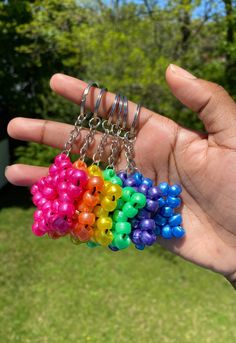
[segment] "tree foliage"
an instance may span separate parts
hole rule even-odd
[[[236,3],[232,0],[219,1],[205,0],[188,0],[160,1],[156,0],[132,1],[114,1],[38,0],[32,1],[26,0],[18,1],[0,1],[0,44],[2,53],[0,57],[0,67],[1,107],[10,116],[20,115],[47,118],[69,122],[73,122],[78,109],[66,101],[51,93],[48,83],[52,74],[56,72],[66,73],[87,80],[96,80],[101,85],[105,85],[112,91],[118,91],[154,110],[169,116],[186,126],[200,128],[200,122],[175,100],[168,90],[164,76],[167,65],[172,62],[183,66],[199,76],[219,83],[226,87],[232,95],[236,97],[236,45],[235,40],[236,18]]]

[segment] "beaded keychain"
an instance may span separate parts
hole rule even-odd
[[[47,235],[54,239],[68,235],[75,244],[87,243],[88,247],[105,246],[114,251],[125,249],[133,243],[137,249],[142,250],[147,246],[153,245],[159,236],[167,239],[184,237],[185,232],[181,225],[182,221],[182,216],[174,211],[182,204],[179,196],[181,192],[181,185],[171,185],[163,181],[157,186],[153,186],[153,181],[143,176],[137,169],[134,158],[134,144],[136,137],[138,118],[141,106],[137,106],[132,125],[130,131],[126,131],[128,112],[128,99],[118,94],[116,95],[107,119],[102,121],[103,134],[93,156],[93,163],[88,167],[84,161],[101,121],[98,116],[98,112],[102,98],[106,92],[105,88],[101,89],[96,101],[93,117],[89,121],[89,130],[80,149],[80,158],[72,164],[69,157],[74,143],[80,134],[85,121],[91,115],[85,112],[86,99],[92,86],[98,87],[95,83],[91,83],[85,88],[82,98],[80,112],[63,150],[55,159],[49,170],[48,176],[42,178],[32,186],[31,191],[33,198],[33,202],[37,208],[34,214],[34,222],[32,228],[33,233],[38,236]],[[102,171],[99,166],[108,142],[111,138],[111,149],[107,168]],[[116,173],[115,167],[123,147],[127,164],[126,170]],[[114,113],[118,114],[116,123],[112,124]]]

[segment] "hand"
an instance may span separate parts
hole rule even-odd
[[[144,108],[140,109],[139,130],[135,145],[137,166],[144,175],[151,178],[157,182],[168,181],[172,183],[180,183],[183,188],[182,200],[184,204],[182,212],[183,218],[183,224],[186,230],[186,237],[180,240],[160,240],[160,244],[164,246],[171,251],[194,263],[220,273],[232,279],[236,276],[236,104],[223,88],[213,83],[196,78],[184,70],[176,66],[170,65],[167,70],[166,75],[167,81],[174,95],[184,104],[198,114],[205,126],[207,134],[202,133],[183,128],[171,120]],[[34,119],[16,118],[9,123],[8,130],[10,136],[17,139],[38,142],[62,149],[72,127],[66,124]],[[80,103],[83,91],[86,86],[84,82],[68,76],[57,74],[51,78],[51,87],[55,92],[76,103]],[[21,165],[14,165],[7,169],[6,176],[12,184],[29,186],[47,173],[47,168]],[[100,109],[100,116],[106,116],[114,99],[114,94],[107,93]],[[87,105],[92,111],[99,89],[94,89],[87,98]],[[129,126],[132,120],[136,105],[129,101]],[[126,164],[123,157],[117,169],[121,168]],[[75,152],[79,151],[81,140],[74,147]],[[91,156],[95,150],[96,144],[89,151]],[[97,143],[100,138],[98,133],[96,139]]]

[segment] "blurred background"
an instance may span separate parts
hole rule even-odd
[[[141,253],[132,249],[118,254],[71,245],[66,239],[55,241],[33,237],[30,228],[33,210],[28,190],[7,185],[4,175],[5,165],[16,162],[49,166],[56,152],[51,148],[33,143],[17,142],[7,138],[6,127],[10,119],[16,116],[22,116],[55,120],[72,123],[79,108],[52,93],[49,87],[49,79],[56,72],[65,73],[87,81],[94,80],[112,91],[124,93],[132,100],[169,117],[186,126],[196,129],[203,128],[195,115],[181,105],[170,93],[165,81],[165,70],[170,62],[182,66],[198,76],[221,84],[236,99],[236,1],[178,0],[169,1],[161,0],[106,1],[46,0],[40,1],[0,1],[0,237],[0,342],[131,342],[196,343],[230,343],[236,340],[236,317],[234,295],[229,285],[221,277],[192,265],[170,254],[157,246]]]

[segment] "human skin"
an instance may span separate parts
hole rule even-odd
[[[182,213],[186,236],[180,240],[171,240],[159,239],[160,244],[181,257],[203,267],[224,275],[232,284],[236,286],[236,104],[226,91],[219,85],[195,77],[184,69],[171,64],[166,70],[166,80],[173,94],[186,106],[196,113],[205,126],[206,133],[202,133],[185,128],[167,118],[142,107],[139,118],[137,138],[135,144],[135,158],[138,169],[146,176],[151,178],[157,182],[168,181],[172,183],[180,183],[183,189],[182,198],[183,202]],[[65,142],[73,126],[67,124],[35,119],[15,118],[8,124],[8,132],[10,136],[16,139],[41,143],[62,149]],[[53,91],[73,102],[79,104],[86,85],[83,81],[61,74],[56,74],[51,78],[50,85]],[[15,185],[30,186],[41,177],[47,174],[47,168],[16,164],[6,168],[6,178]],[[114,98],[114,94],[106,93],[100,106],[99,115],[106,118]],[[88,109],[93,110],[99,90],[94,88],[87,97],[86,105]],[[135,103],[129,102],[128,126],[131,125],[136,107]],[[89,151],[91,157],[101,136],[97,133],[96,138]],[[73,150],[78,153],[81,141],[86,133],[84,129],[81,139],[75,143]],[[122,169],[125,165],[125,159],[123,153],[117,168]],[[104,155],[104,161],[110,153],[108,148]]]

